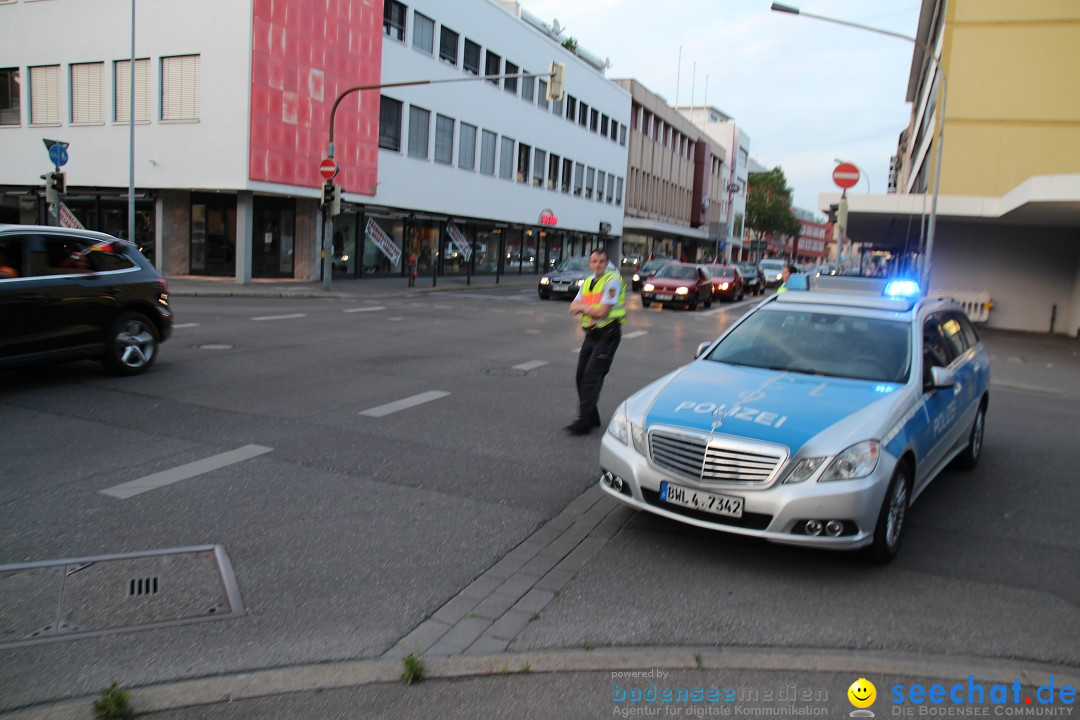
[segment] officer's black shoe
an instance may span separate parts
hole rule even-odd
[[[577,419],[565,427],[565,430],[572,435],[584,435],[590,433],[595,427],[590,421],[586,421],[581,419]]]
[[[591,422],[592,426],[597,428],[601,426],[601,420],[598,412],[594,414]]]

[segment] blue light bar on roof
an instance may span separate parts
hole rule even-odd
[[[906,279],[894,279],[887,283],[883,292],[883,296],[898,299],[910,299],[919,297],[922,293],[917,281]]]

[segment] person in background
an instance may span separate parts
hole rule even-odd
[[[570,314],[580,317],[585,336],[579,355],[575,379],[579,400],[578,417],[565,428],[571,435],[585,435],[601,425],[597,404],[604,379],[610,369],[614,355],[621,341],[621,326],[625,321],[625,286],[618,271],[608,268],[609,258],[605,250],[596,250],[590,255],[589,264],[592,275],[585,280],[570,307]]]
[[[790,276],[795,270],[793,264],[789,263],[785,263],[781,273],[782,279],[781,283],[777,290],[777,294],[779,294],[787,291],[786,285]]]

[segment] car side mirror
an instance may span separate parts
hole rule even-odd
[[[931,380],[930,384],[932,388],[937,389],[949,388],[954,386],[956,382],[955,372],[946,368],[939,366],[933,366],[930,370],[930,374]]]
[[[712,345],[712,341],[707,341],[700,344],[697,348],[695,355],[695,359],[701,357],[704,352]]]

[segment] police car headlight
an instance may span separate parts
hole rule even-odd
[[[689,291],[687,287],[680,287],[674,292],[678,295],[684,295],[688,294]]]
[[[801,483],[813,476],[814,474],[826,459],[825,457],[816,457],[812,458],[804,458],[797,464],[784,480],[785,484]]]
[[[634,423],[630,423],[630,428],[634,446],[637,451],[643,455],[646,455],[646,444],[644,428]]]
[[[878,462],[880,454],[880,443],[875,440],[868,440],[852,446],[838,454],[822,475],[819,481],[843,480],[864,478],[874,471]]]
[[[614,414],[608,426],[608,433],[624,444],[628,444],[628,431],[629,423],[626,416],[625,403],[620,405]]]
[[[576,281],[575,285],[578,286],[582,286],[584,283],[584,279],[580,279]]]
[[[540,279],[540,284],[542,285],[546,285],[550,284],[550,278],[546,276],[545,276]]]
[[[654,288],[653,284],[649,283],[648,283],[643,286],[643,290],[647,292],[651,292],[655,289]]]

